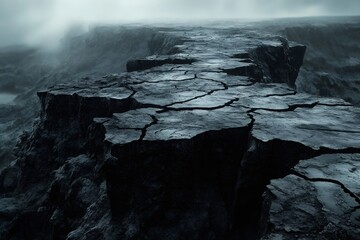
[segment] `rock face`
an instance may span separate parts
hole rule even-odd
[[[305,47],[275,37],[253,38],[244,34],[230,34],[225,30],[198,29],[179,32],[168,29],[166,33],[185,40],[183,44],[175,46],[179,50],[168,56],[153,56],[128,63],[128,73],[107,76],[102,79],[85,81],[80,84],[62,84],[38,93],[42,109],[41,116],[33,132],[24,134],[17,150],[18,159],[0,174],[0,233],[1,239],[181,239],[248,239],[305,236],[307,230],[314,232],[317,226],[302,227],[302,218],[284,222],[285,214],[302,214],[291,208],[297,203],[315,207],[308,215],[315,218],[320,213],[323,227],[354,216],[346,211],[353,208],[358,209],[356,182],[356,153],[360,153],[360,132],[358,128],[360,110],[339,99],[320,98],[298,93],[292,88],[303,59]],[[333,171],[343,171],[334,159],[325,169],[327,159],[335,155],[344,156],[353,174],[331,181],[338,187],[339,199],[350,196],[349,201],[343,201],[338,213],[329,214],[320,203],[326,191],[321,184],[317,188],[323,195],[312,195],[292,201],[295,196],[305,194],[314,184],[312,180],[326,177],[310,175],[315,171],[301,163],[295,174],[293,169],[301,160],[312,159],[315,169],[322,169],[331,177]],[[355,221],[348,225],[337,224],[337,233],[356,238],[358,229]],[[294,187],[301,189],[295,192],[276,192],[277,184],[286,185],[294,181],[293,175],[300,179]],[[334,203],[327,208],[334,211]]]
[[[264,75],[263,81],[268,82],[287,83],[290,87],[295,87],[295,82],[299,73],[299,69],[303,63],[303,58],[305,53],[306,47],[294,44],[289,44],[286,40],[282,39],[281,41],[282,45],[278,46],[269,45],[261,46],[255,49],[252,53],[253,58],[258,62]]]
[[[359,17],[346,19],[337,23],[327,23],[326,21],[320,24],[316,21],[295,27],[289,26],[283,30],[285,36],[292,41],[297,41],[306,45],[308,49],[300,75],[297,84],[297,90],[316,95],[325,96],[340,97],[358,106],[360,105],[360,63],[359,59],[360,53],[360,49],[358,43],[360,36]]]
[[[13,150],[19,136],[23,131],[32,129],[33,121],[38,115],[40,108],[36,92],[55,84],[85,81],[90,78],[96,79],[113,72],[119,72],[126,71],[126,64],[129,59],[143,58],[149,55],[175,53],[174,45],[183,43],[182,39],[165,33],[149,27],[101,26],[89,29],[87,33],[75,32],[76,36],[65,36],[57,51],[46,51],[42,48],[17,47],[0,47],[0,166],[1,170],[14,159]],[[16,97],[15,101],[5,105],[3,93],[12,93],[4,96],[8,99]]]
[[[127,71],[130,72],[134,71],[150,69],[151,68],[168,64],[190,64],[194,62],[196,60],[191,59],[181,58],[172,58],[155,56],[154,57],[146,59],[136,60],[129,61],[127,64]]]

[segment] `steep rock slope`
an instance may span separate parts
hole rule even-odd
[[[0,144],[0,166],[8,164],[14,158],[12,151],[19,135],[25,130],[31,130],[33,120],[38,116],[39,106],[36,92],[40,90],[59,83],[70,82],[78,83],[86,81],[90,78],[98,78],[111,73],[120,73],[125,71],[127,60],[134,58],[140,58],[154,54],[166,54],[177,51],[172,46],[182,43],[182,39],[173,37],[151,28],[141,27],[96,27],[88,32],[71,36],[65,37],[57,50],[47,51],[40,49],[25,47],[21,47],[0,49],[0,92],[14,93],[18,96],[11,105],[0,104]]]
[[[318,24],[314,23],[296,27],[288,27],[283,31],[285,36],[290,40],[299,42],[308,46],[309,50],[306,55],[301,73],[297,85],[299,91],[305,92],[322,96],[340,97],[356,105],[360,105],[360,48],[358,41],[360,37],[359,18],[350,19],[341,23],[328,23]]]

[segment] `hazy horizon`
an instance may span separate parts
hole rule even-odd
[[[116,24],[134,22],[146,23],[150,21],[166,22],[172,20],[187,21],[209,19],[259,19],[318,16],[355,16],[360,15],[360,0],[348,0],[344,1],[332,0],[257,0],[173,0],[101,0],[0,0],[0,29],[1,33],[0,46],[20,44],[40,44],[57,40],[74,25],[83,26],[98,24]]]

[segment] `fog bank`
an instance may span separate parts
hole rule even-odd
[[[360,15],[360,0],[347,0],[343,1],[335,0],[240,0],[133,0],[11,0],[0,0],[0,46],[19,44],[25,43],[30,44],[48,44],[57,40],[74,25],[81,26],[96,24],[113,24],[131,22],[138,22],[145,23],[152,19],[163,22],[173,20],[184,20],[218,18],[239,18],[243,19],[289,17],[337,15]]]

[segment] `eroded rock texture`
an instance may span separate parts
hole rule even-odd
[[[18,159],[2,172],[0,179],[0,222],[2,239],[61,239],[76,240],[85,239],[225,239],[292,238],[296,236],[312,239],[320,227],[326,237],[329,232],[324,228],[336,223],[339,238],[357,238],[358,234],[358,190],[356,184],[358,169],[357,161],[360,150],[359,109],[339,99],[320,98],[305,94],[298,94],[293,87],[303,59],[305,47],[276,37],[256,38],[240,34],[230,34],[224,30],[197,29],[193,30],[166,32],[185,40],[171,56],[153,56],[127,63],[128,73],[107,76],[97,80],[87,80],[77,84],[62,84],[38,93],[42,108],[41,117],[34,131],[23,135],[17,151]],[[342,201],[339,208],[333,203],[324,203],[330,187],[336,195],[336,200]],[[343,174],[344,169],[334,156],[344,156],[344,163],[352,174]],[[300,218],[305,210],[307,218]],[[297,204],[305,206],[300,211]],[[299,217],[288,220],[294,215]]]
[[[271,233],[263,239],[292,239],[296,238],[315,239],[358,239],[360,235],[360,212],[359,214],[360,194],[358,181],[359,179],[359,154],[328,154],[304,161],[299,164],[291,171],[291,175],[279,180],[272,180],[267,194],[272,200],[270,211],[270,220],[273,224],[270,231]]]

